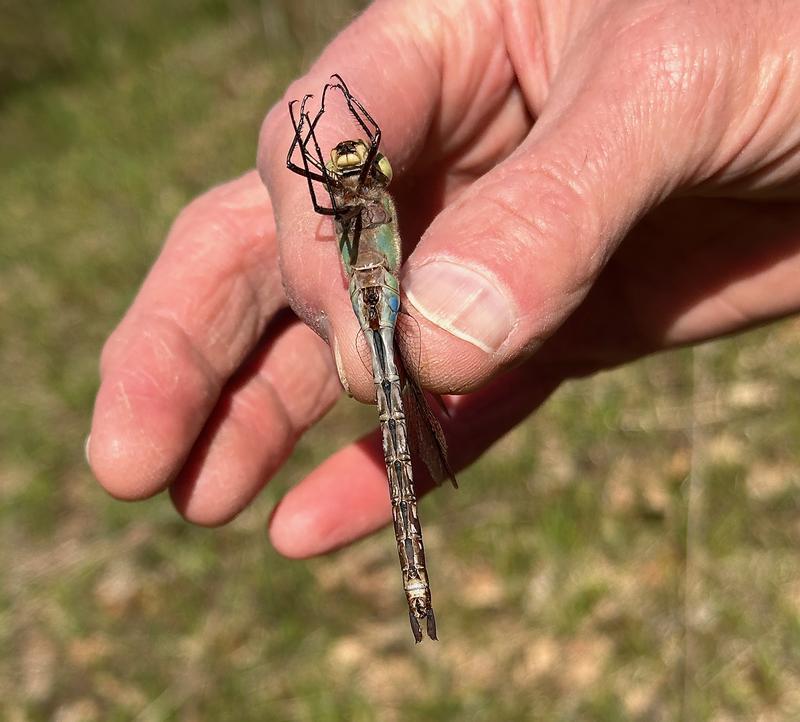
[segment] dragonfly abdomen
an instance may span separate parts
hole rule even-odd
[[[431,639],[436,639],[436,630],[431,601],[422,535],[413,483],[413,474],[408,437],[408,429],[403,404],[400,379],[393,355],[388,349],[393,349],[393,328],[384,327],[377,330],[365,329],[372,351],[374,378],[384,457],[388,478],[393,522],[404,587],[409,609],[411,627],[417,642],[421,641],[423,625]]]
[[[341,76],[335,74],[324,87],[319,109],[312,119],[306,107],[311,95],[304,95],[296,116],[294,100],[288,106],[295,134],[285,160],[289,169],[305,178],[313,207],[316,212],[333,218],[344,270],[350,280],[350,293],[353,309],[370,346],[394,524],[412,630],[417,642],[421,641],[423,623],[431,639],[436,639],[436,628],[430,598],[421,531],[413,488],[408,425],[414,434],[415,442],[435,480],[453,476],[445,458],[446,446],[439,425],[425,406],[424,397],[411,376],[400,378],[395,360],[394,331],[400,307],[399,274],[402,258],[402,247],[394,202],[386,189],[392,178],[390,161],[379,151],[381,130],[362,104],[351,94]],[[334,90],[340,91],[352,116],[369,140],[342,140],[331,151],[330,160],[325,161],[315,130],[325,112],[326,97]],[[314,184],[323,186],[331,205],[320,201]],[[302,166],[294,160],[298,152]],[[420,423],[420,401],[423,409]]]

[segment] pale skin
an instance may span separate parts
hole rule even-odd
[[[381,0],[334,39],[306,76],[296,81],[263,122],[256,170],[206,193],[183,210],[136,299],[104,348],[88,454],[97,479],[114,496],[135,501],[168,489],[180,513],[195,524],[221,525],[243,510],[287,458],[300,435],[322,417],[342,393],[341,376],[354,397],[371,401],[373,384],[352,343],[358,332],[328,220],[314,215],[303,180],[285,170],[285,154],[292,137],[285,101],[320,90],[330,74],[338,71],[381,125],[408,256],[404,270],[405,308],[420,328],[422,385],[440,392],[466,394],[451,402],[450,443],[454,466],[459,469],[541,404],[561,382],[662,349],[724,335],[796,312],[800,307],[800,19],[795,0],[539,0]],[[348,543],[389,522],[388,495],[376,439],[344,447],[286,493],[269,521],[271,541],[287,557],[308,557]],[[325,122],[350,128],[343,113],[333,109]]]

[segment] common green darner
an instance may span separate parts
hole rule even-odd
[[[287,155],[287,168],[305,178],[315,212],[332,216],[353,308],[370,351],[394,527],[412,631],[416,642],[422,641],[424,629],[430,639],[438,639],[413,480],[410,446],[422,457],[437,484],[448,478],[456,485],[455,477],[446,459],[446,445],[440,424],[426,403],[425,395],[411,374],[402,345],[396,345],[395,334],[400,306],[399,272],[402,260],[401,244],[394,202],[386,189],[392,177],[390,162],[379,150],[382,131],[360,102],[353,96],[340,76],[334,74],[324,88],[319,108],[312,120],[306,108],[311,95],[305,95],[296,114],[297,100],[288,104],[295,135]],[[349,111],[368,139],[342,140],[330,151],[330,160],[325,162],[317,137],[317,126],[324,113],[329,92],[339,90]],[[319,203],[315,183],[322,186],[331,206]],[[299,152],[301,165],[292,159]]]

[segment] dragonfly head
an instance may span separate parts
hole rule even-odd
[[[334,175],[347,178],[360,175],[369,153],[369,147],[362,139],[342,141],[331,150],[331,158],[327,166],[328,171]],[[388,185],[392,178],[392,169],[388,160],[383,154],[377,153],[370,175],[383,186]]]

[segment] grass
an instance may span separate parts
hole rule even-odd
[[[282,490],[369,423],[371,411],[345,402],[303,442],[291,462],[254,506],[224,530],[201,530],[180,521],[165,497],[130,506],[111,500],[93,482],[83,460],[100,346],[129,303],[174,215],[195,193],[251,167],[259,119],[287,82],[356,10],[356,3],[214,1],[117,5],[99,0],[74,0],[51,7],[41,0],[18,7],[0,29],[0,255],[0,371],[6,383],[0,402],[0,718],[11,720],[497,720],[782,720],[800,717],[800,516],[800,419],[794,399],[800,374],[800,323],[791,320],[744,336],[662,356],[568,386],[461,477],[461,490],[426,499],[424,513],[442,642],[411,646],[389,531],[327,558],[296,563],[279,558],[264,540],[264,520]]]

